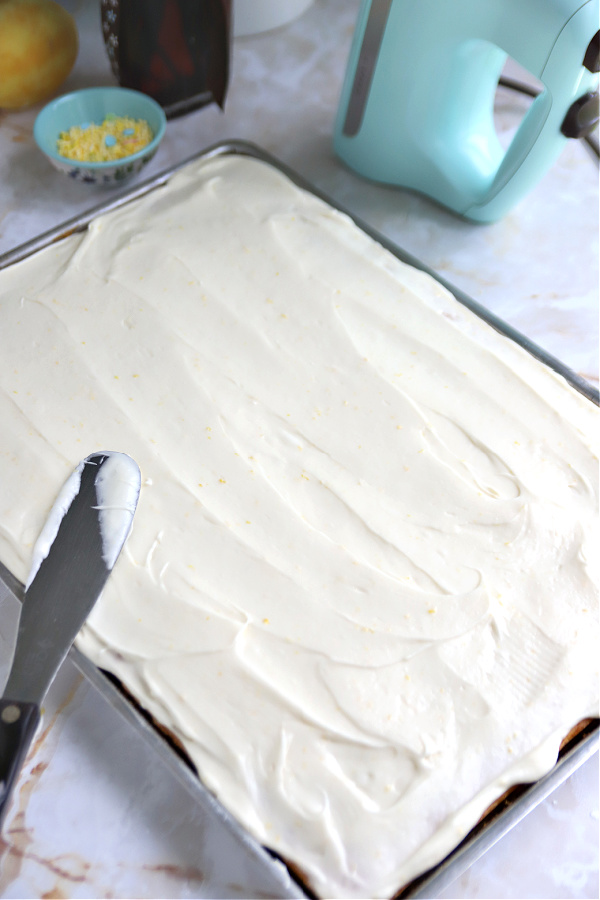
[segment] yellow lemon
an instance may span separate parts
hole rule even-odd
[[[78,33],[73,17],[61,6],[52,0],[0,0],[0,108],[13,109],[31,106],[53,95],[70,73],[76,59],[78,50]]]

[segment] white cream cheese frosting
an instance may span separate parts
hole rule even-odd
[[[142,469],[142,489],[131,535],[104,593],[78,639],[78,647],[100,666],[113,672],[150,712],[182,741],[206,785],[256,838],[298,866],[321,897],[388,897],[453,849],[493,799],[514,783],[538,778],[554,764],[561,738],[581,719],[598,714],[598,410],[588,399],[463,307],[434,280],[397,260],[341,215],[261,161],[234,156],[192,163],[150,195],[99,218],[87,229],[0,273],[0,422],[0,559],[20,578],[26,577],[33,545],[57,486],[79,458],[99,446],[114,446],[134,457]]]

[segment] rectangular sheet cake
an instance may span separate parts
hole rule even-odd
[[[220,155],[188,165],[159,190],[94,220],[88,228],[0,272],[0,560],[24,581],[35,539],[59,486],[79,460],[95,450],[121,450],[138,460],[144,480],[133,532],[105,591],[76,642],[85,655],[116,676],[146,710],[184,746],[204,782],[250,833],[289,862],[319,897],[389,897],[448,853],[507,786],[536,779],[553,766],[562,737],[583,718],[598,715],[598,409],[559,376],[472,314],[431,277],[401,262],[338,212],[261,160]]]

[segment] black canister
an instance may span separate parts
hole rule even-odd
[[[167,116],[171,118],[215,102],[223,109],[229,78],[231,27],[231,0],[100,0],[102,33],[112,69],[121,86],[138,90],[154,98],[164,109]]]

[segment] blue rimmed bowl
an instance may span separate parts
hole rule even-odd
[[[37,116],[34,126],[34,138],[39,148],[57,169],[76,181],[92,184],[111,186],[117,185],[136,174],[153,158],[166,131],[166,116],[161,106],[150,97],[140,92],[120,87],[94,87],[80,90],[58,97],[46,105]],[[57,150],[57,143],[60,133],[89,121],[100,125],[106,116],[110,114],[146,120],[154,136],[150,144],[132,155],[115,161],[91,162],[72,160],[60,155]]]

